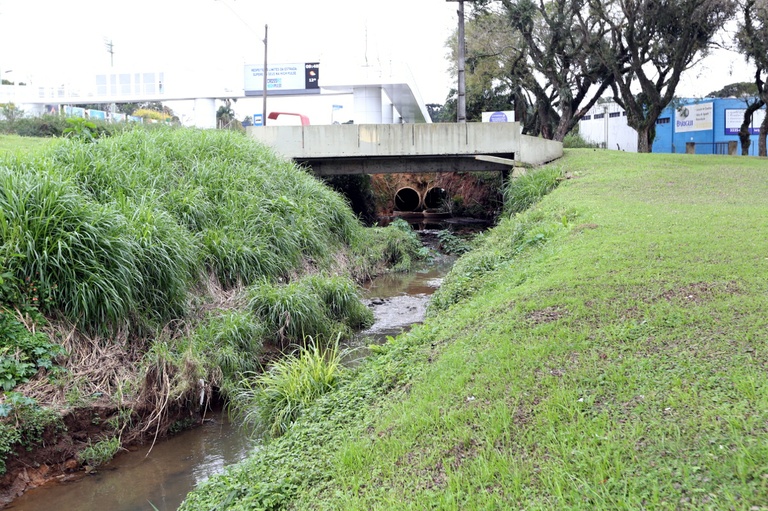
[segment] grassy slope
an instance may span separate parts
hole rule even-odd
[[[315,414],[249,460],[190,496],[184,509],[207,509],[214,503],[237,509],[290,506],[296,509],[754,509],[768,501],[768,367],[766,270],[768,266],[768,179],[765,160],[673,155],[642,155],[571,150],[560,164],[574,176],[532,211],[496,229],[477,253],[472,267],[458,265],[444,292],[465,273],[472,274],[474,295],[443,311],[436,311],[425,325],[396,340],[349,385],[322,403]],[[529,224],[523,250],[507,242],[520,224]]]

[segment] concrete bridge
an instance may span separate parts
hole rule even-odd
[[[515,166],[546,163],[563,156],[562,143],[520,134],[520,123],[423,123],[419,124],[371,124],[316,126],[272,126],[248,128],[248,135],[271,147],[278,153],[312,169],[316,175],[487,171],[508,171]]]

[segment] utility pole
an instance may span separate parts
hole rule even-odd
[[[107,42],[106,37],[104,41],[107,51],[110,55],[110,59],[111,67],[114,67],[114,47],[113,42],[111,39]]]
[[[114,66],[114,47],[112,39],[107,40],[105,36],[104,41],[105,45],[110,56],[110,65],[112,69]],[[117,108],[115,102],[109,104],[106,108],[109,115],[111,116],[112,113],[116,112]],[[113,80],[114,79],[114,75],[108,79]]]
[[[457,123],[466,123],[466,101],[465,78],[465,41],[464,18],[464,0],[445,0],[448,1],[458,1],[458,65],[458,89],[457,112]]]
[[[266,126],[267,122],[267,90],[268,58],[268,26],[269,25],[265,24],[265,29],[263,42],[264,44],[264,56],[263,79],[263,103],[262,126]]]

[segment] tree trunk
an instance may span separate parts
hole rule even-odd
[[[561,119],[553,136],[553,140],[562,142],[567,134],[572,128],[570,121],[570,119],[565,120],[562,116]]]
[[[652,153],[652,148],[651,127],[644,127],[637,130],[638,137],[637,140],[637,149],[638,153]]]
[[[749,153],[749,148],[751,144],[751,136],[748,125],[746,126],[742,125],[739,132],[739,136],[741,148],[741,152],[742,156],[747,156]]]
[[[764,157],[768,156],[766,145],[766,139],[768,135],[768,115],[766,115],[762,121],[758,137],[758,155]]]
[[[739,137],[743,156],[747,156],[749,153],[749,149],[751,142],[750,126],[754,112],[758,110],[763,106],[764,102],[763,100],[758,100],[753,103],[748,103],[745,110],[744,117],[739,132]]]

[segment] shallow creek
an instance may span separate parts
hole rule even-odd
[[[258,448],[258,441],[250,438],[247,432],[230,423],[224,414],[214,412],[201,426],[181,433],[152,447],[144,446],[132,452],[124,452],[93,474],[73,481],[49,484],[29,491],[9,505],[6,509],[29,511],[71,510],[98,511],[176,510],[190,490],[212,475],[222,472],[224,468],[245,458],[251,450]],[[423,320],[430,295],[435,291],[453,263],[453,258],[441,257],[424,267],[405,274],[389,274],[374,279],[364,288],[364,301],[374,310],[375,324],[352,341],[349,362],[353,363],[366,355],[365,346],[372,343],[380,343]]]

